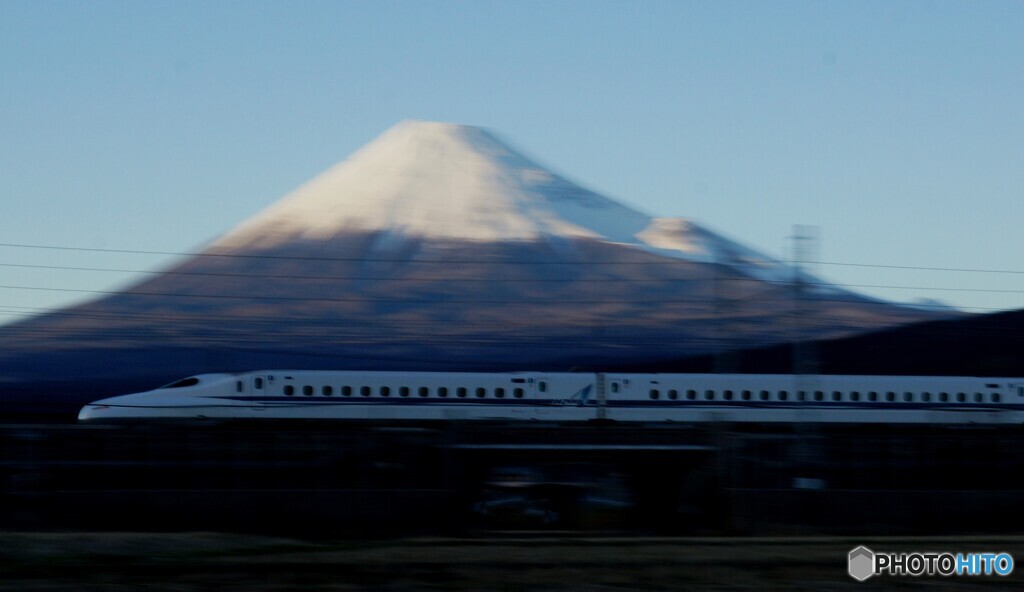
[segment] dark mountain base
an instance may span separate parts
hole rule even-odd
[[[703,372],[726,371],[746,373],[789,373],[802,362],[804,371],[810,373],[843,374],[981,376],[1024,377],[1024,310],[956,320],[926,322],[849,338],[749,349],[716,356],[706,355],[647,363],[622,365],[617,368],[622,371],[655,372]]]

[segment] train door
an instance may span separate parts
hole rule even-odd
[[[535,401],[535,413],[539,416],[546,416],[550,412],[549,379],[545,375],[539,377],[531,378],[531,395]]]
[[[252,376],[250,393],[251,409],[258,412],[265,411],[266,407],[266,399],[269,395],[270,389],[270,381],[273,378],[263,375]]]

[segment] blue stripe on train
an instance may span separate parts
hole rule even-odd
[[[942,410],[946,411],[965,410],[1024,410],[1023,404],[997,403],[852,402],[749,401],[634,400],[613,400],[605,402],[608,408],[671,409],[708,408],[712,407],[728,409],[807,409],[824,410],[831,409],[908,410]],[[439,398],[404,397],[392,398],[352,396],[348,397],[299,396],[260,397],[229,396],[216,398],[250,403],[302,405],[346,404],[410,406],[415,405],[458,405],[538,407],[554,408],[569,407],[597,407],[596,401],[564,400]]]

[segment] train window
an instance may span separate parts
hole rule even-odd
[[[501,387],[497,387],[499,388],[495,388],[495,393],[494,393],[496,398],[504,398],[505,396],[505,389]]]
[[[310,385],[307,385],[303,386],[303,395],[308,396],[312,396],[314,391],[313,387]]]
[[[751,391],[747,390],[743,390],[745,391],[742,391],[741,396],[743,400],[750,400],[752,395]]]
[[[254,385],[256,389],[262,389],[263,387],[263,378],[256,378],[255,381]]]
[[[479,387],[478,386],[475,393],[477,398],[484,398],[486,395],[486,389]]]
[[[421,397],[425,397],[429,396],[429,388],[427,387],[419,387],[418,391],[418,395]]]
[[[513,392],[514,399],[515,398],[523,398],[524,394],[524,390],[521,388],[515,388]]]
[[[850,394],[850,400],[853,401],[859,401],[860,399],[860,393],[857,391],[852,391]]]
[[[731,390],[725,390],[723,393],[723,399],[725,400],[729,400],[729,401],[733,400],[733,391]]]
[[[939,401],[942,402],[948,402],[949,398],[949,394],[945,392],[940,392],[939,395]]]
[[[329,386],[323,386],[321,390],[322,394],[325,396],[331,396],[333,393],[333,387]]]
[[[290,396],[294,395],[294,386],[290,385],[285,385],[283,391],[286,396]]]
[[[341,391],[342,395],[347,397],[352,395],[352,387],[348,386],[343,386],[342,388],[341,386]]]
[[[801,401],[805,401],[806,399],[806,394],[808,394],[804,391],[798,391],[797,394],[797,400]]]
[[[402,397],[408,397],[410,393],[410,388],[406,386],[402,386],[399,390],[399,395]]]
[[[674,400],[678,399],[678,391],[674,389],[668,391],[668,398]]]
[[[619,391],[619,383],[615,382],[613,382],[611,386],[611,389],[612,393],[618,393]]]
[[[832,394],[832,400],[835,401],[840,401],[842,397],[842,396],[841,392],[837,391],[833,391]]]
[[[240,392],[239,393],[243,392],[243,382],[241,381],[236,381],[236,392]]]
[[[760,391],[759,396],[761,400],[768,400],[769,398],[769,391],[764,390]]]
[[[386,386],[382,386],[381,388],[380,386],[379,392],[380,396],[385,397],[389,397],[391,391],[390,387]]]
[[[822,401],[824,398],[824,393],[821,391],[815,391],[814,394],[814,400],[817,401]]]
[[[464,387],[458,387],[457,390],[457,397],[464,398],[467,396],[467,389]]]
[[[547,382],[543,380],[539,382],[538,387],[540,392],[547,392]]]
[[[1020,386],[1019,388],[1018,386],[1018,396],[1020,396],[1024,397],[1024,386]]]
[[[714,398],[714,391],[712,390],[705,390],[704,395],[705,400],[713,400]]]
[[[874,391],[872,391],[868,393],[868,400],[873,402],[878,400],[878,393]]]
[[[777,395],[779,400],[784,401],[788,400],[788,392],[786,391],[778,391]]]
[[[649,392],[649,398],[653,400],[658,399],[660,395],[659,390],[657,389],[651,389]]]
[[[975,402],[982,402],[983,398],[983,397],[982,393],[975,393],[975,399],[974,397]]]
[[[446,398],[448,396],[449,392],[447,387],[439,387],[438,390],[438,396],[442,398]]]
[[[686,391],[686,397],[688,400],[692,400],[696,399],[696,391],[691,389]]]
[[[966,400],[966,394],[962,392],[958,393],[957,394],[957,401],[960,402],[965,402]]]
[[[362,386],[360,390],[360,394],[365,397],[369,397],[370,396],[372,391],[371,387],[367,386]]]
[[[1000,402],[1001,397],[999,393],[994,392],[990,394],[991,401],[996,403]]]
[[[886,392],[886,401],[890,402],[894,402],[895,400],[895,393],[893,392]]]
[[[926,402],[930,402],[931,398],[931,394],[928,392],[923,392],[921,398],[922,401]]]
[[[913,393],[909,392],[904,392],[903,397],[904,402],[909,402],[913,400]]]

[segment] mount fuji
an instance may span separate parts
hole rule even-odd
[[[378,246],[386,248],[411,239],[481,243],[560,243],[589,240],[621,245],[673,258],[710,263],[724,263],[744,268],[750,275],[785,281],[793,279],[793,269],[680,218],[653,218],[564,179],[518,153],[484,129],[452,124],[410,121],[399,124],[348,159],[319,176],[214,242],[210,250],[266,250],[300,242],[322,243],[359,233],[377,233]]]
[[[171,268],[118,294],[0,328],[0,387],[0,392],[23,392],[58,376],[84,397],[107,392],[115,381],[157,380],[206,371],[239,371],[265,367],[397,369],[555,369],[594,367],[814,338],[835,337],[937,317],[929,312],[868,298],[825,283],[683,218],[654,218],[577,185],[531,160],[484,129],[444,123],[404,122]]]

